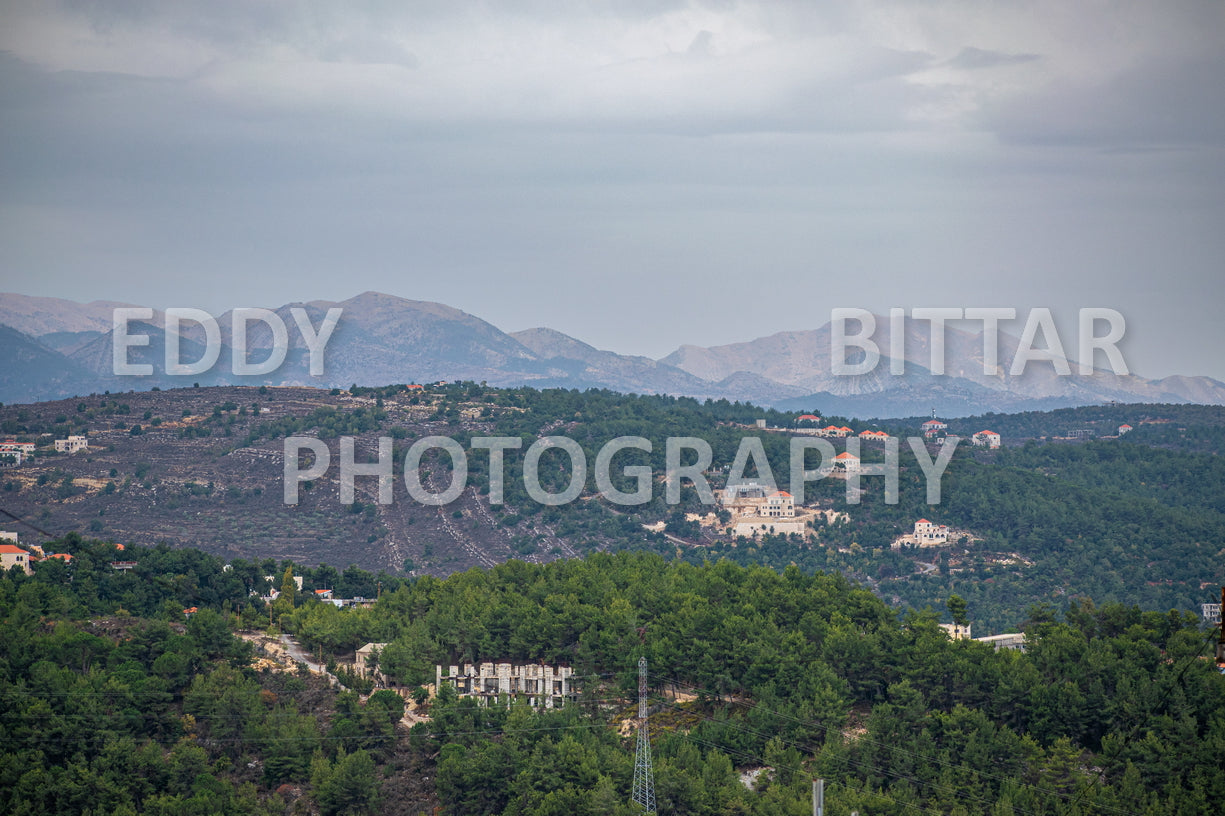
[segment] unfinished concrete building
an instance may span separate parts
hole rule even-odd
[[[478,664],[466,663],[461,666],[453,665],[447,667],[436,665],[436,689],[440,689],[443,682],[448,682],[460,696],[474,696],[487,701],[500,695],[515,696],[527,696],[530,706],[552,708],[563,705],[573,695],[572,668],[565,666],[551,666],[543,664],[518,664],[485,662]]]

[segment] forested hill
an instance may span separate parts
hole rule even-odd
[[[231,563],[189,550],[129,547],[132,570],[112,570],[115,546],[71,536],[53,547],[77,554],[72,565],[43,561],[30,578],[15,569],[0,578],[0,812],[49,814],[567,814],[631,814],[634,734],[623,727],[636,710],[636,660],[648,657],[650,728],[660,814],[807,814],[812,777],[827,779],[827,813],[1077,816],[1095,814],[1217,814],[1225,788],[1218,764],[1225,751],[1225,680],[1203,656],[1212,639],[1191,616],[1077,602],[1057,616],[1035,609],[1023,653],[945,637],[932,614],[897,612],[841,576],[718,564],[688,565],[646,553],[601,554],[543,565],[513,562],[488,570],[403,581],[385,575],[382,596],[372,608],[340,609],[315,599],[312,586],[338,578],[326,568],[304,571],[304,591],[295,591],[293,564]],[[578,694],[559,710],[533,711],[522,702],[496,697],[483,706],[445,686],[429,694],[434,665],[468,661],[552,662],[574,668]],[[277,667],[230,634],[234,627],[291,632],[353,688],[331,689],[312,674]],[[355,647],[370,641],[387,644],[375,657],[389,690],[376,690],[344,669]],[[266,593],[268,571],[286,591],[269,607],[249,592]],[[342,579],[360,587],[377,578],[351,569]]]
[[[1225,474],[1220,453],[1225,432],[1225,407],[1110,404],[1042,414],[996,415],[951,422],[950,432],[963,437],[941,481],[940,501],[929,505],[922,468],[909,444],[900,444],[899,502],[887,505],[880,476],[865,476],[859,503],[849,502],[846,479],[830,477],[807,484],[803,501],[819,513],[800,534],[734,539],[719,508],[701,502],[691,483],[683,480],[679,506],[667,504],[664,486],[668,437],[695,437],[711,444],[710,485],[721,488],[745,439],[759,440],[780,488],[788,489],[792,436],[818,424],[800,415],[731,402],[567,390],[499,389],[466,383],[341,389],[207,388],[90,397],[66,402],[0,407],[0,430],[39,445],[36,457],[0,474],[4,510],[55,536],[77,531],[118,541],[196,546],[231,560],[291,559],[302,565],[354,565],[403,577],[438,576],[515,559],[539,563],[602,551],[647,550],[694,563],[725,558],[747,565],[842,572],[899,606],[938,608],[953,591],[968,599],[976,635],[1009,631],[1037,604],[1063,608],[1072,597],[1196,613],[1225,580]],[[406,452],[416,441],[447,436],[468,452],[467,489],[446,506],[427,506],[409,497],[402,475]],[[526,450],[544,436],[564,436],[580,446],[588,466],[577,501],[549,507],[529,496],[523,477]],[[379,503],[373,478],[358,478],[354,500],[340,501],[338,466],[342,437],[353,437],[362,457],[374,457],[378,438],[392,438],[394,476],[392,503]],[[611,471],[614,488],[635,489],[623,467],[645,464],[654,476],[650,501],[639,505],[616,505],[602,496],[593,466],[603,445],[620,436],[644,436],[653,449],[622,451]],[[303,484],[297,506],[284,504],[283,448],[286,436],[316,437],[329,445],[333,466],[323,477]],[[490,501],[490,454],[472,445],[474,437],[515,436],[522,447],[505,451],[504,504]],[[948,546],[895,550],[892,545],[923,517],[954,531]],[[820,424],[914,437],[924,417],[873,423],[822,414]],[[565,490],[573,474],[566,455],[554,449],[542,455],[541,486],[553,494]],[[71,433],[88,435],[91,448],[80,455],[56,455],[48,443]],[[425,479],[440,490],[451,474],[447,456],[425,459]],[[966,437],[985,426],[1005,437],[999,451],[972,447]],[[884,463],[883,444],[864,440],[860,451],[867,465]],[[835,451],[844,452],[850,440],[831,439]],[[925,455],[935,456],[939,440],[930,440]],[[1115,435],[1124,422],[1134,427],[1125,437]],[[1078,429],[1098,438],[1066,438]],[[38,534],[13,524],[25,537]]]
[[[1007,414],[991,413],[948,420],[950,432],[969,436],[985,428],[997,432],[1007,441],[1065,439],[1078,432],[1090,438],[1116,437],[1121,426],[1132,426],[1127,435],[1130,442],[1200,452],[1225,453],[1225,407],[1213,405],[1179,404],[1111,404]],[[917,428],[929,416],[919,416],[910,418],[881,420],[882,425],[901,428]]]

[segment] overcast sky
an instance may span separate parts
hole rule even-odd
[[[1225,2],[737,2],[292,3],[248,1],[0,2],[0,291],[210,309],[349,297],[368,289],[456,306],[509,331],[545,324],[603,348],[660,357],[682,343],[709,345],[823,325],[834,307],[1012,306],[1049,306],[1064,324],[1071,353],[1079,307],[1115,307],[1129,320],[1123,351],[1136,374],[1225,374]]]

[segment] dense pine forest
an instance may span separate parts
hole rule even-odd
[[[1033,604],[1060,607],[1077,596],[1160,609],[1198,610],[1225,582],[1225,458],[1225,409],[1218,406],[1112,405],[1013,415],[992,415],[952,421],[950,432],[964,435],[943,478],[939,504],[929,504],[922,469],[909,445],[900,444],[900,490],[897,504],[886,504],[880,477],[864,477],[865,492],[854,506],[848,503],[845,481],[829,478],[807,484],[804,501],[845,514],[841,520],[822,525],[809,540],[767,535],[754,542],[709,536],[685,515],[711,512],[686,482],[679,506],[668,505],[661,488],[646,505],[628,509],[593,500],[550,509],[528,499],[522,483],[522,451],[506,451],[505,524],[513,526],[524,516],[541,515],[581,552],[597,549],[647,549],[696,563],[727,558],[743,564],[845,572],[877,589],[883,597],[914,608],[935,607],[955,591],[972,602],[979,634],[1013,630]],[[491,403],[489,427],[500,434],[523,436],[525,445],[546,432],[575,438],[591,463],[601,445],[618,436],[641,436],[652,441],[652,453],[630,452],[623,460],[663,473],[667,437],[699,436],[713,449],[712,485],[719,486],[746,435],[760,438],[777,486],[788,490],[791,435],[754,430],[758,418],[775,428],[795,427],[797,415],[720,401],[628,396],[602,391],[490,391],[474,385],[449,385],[436,417],[454,420],[463,404],[482,399]],[[971,534],[957,547],[924,552],[892,550],[890,545],[924,516]],[[867,421],[825,416],[821,424],[848,425],[855,431],[878,428],[902,438],[918,436],[922,419]],[[1009,441],[999,450],[976,449],[964,438],[992,424]],[[541,471],[548,489],[561,490],[571,474],[560,456],[555,471]],[[469,479],[487,492],[487,459],[471,456]],[[861,454],[866,465],[884,462],[882,446],[864,442]],[[669,537],[644,535],[638,522],[667,521]],[[1080,427],[1103,437],[1074,441],[1056,438]],[[455,427],[452,436],[465,445],[476,432]],[[1137,425],[1126,437],[1111,436],[1129,418]],[[614,470],[614,486],[630,489]],[[532,541],[524,539],[523,552],[534,552]],[[588,496],[597,490],[588,472]],[[677,548],[677,539],[701,546]]]
[[[1218,764],[1225,751],[1225,680],[1207,658],[1214,636],[1191,615],[1085,600],[1027,610],[1025,652],[948,639],[932,611],[899,611],[837,573],[741,566],[726,559],[694,565],[648,552],[601,554],[538,565],[515,561],[487,570],[412,579],[263,562],[224,563],[197,551],[128,547],[132,570],[114,570],[115,545],[72,536],[53,545],[75,559],[42,561],[32,577],[14,569],[0,578],[0,811],[18,814],[411,813],[632,814],[633,735],[621,727],[635,712],[636,660],[649,660],[651,726],[659,813],[807,814],[811,778],[825,778],[830,814],[1215,814],[1225,792]],[[578,693],[561,709],[538,711],[507,697],[483,706],[445,686],[428,695],[436,662],[541,661],[574,667]],[[348,688],[333,687],[309,671],[277,666],[235,635],[286,631],[332,667]],[[375,689],[344,669],[355,648],[367,642],[387,643],[377,661],[390,689]],[[371,608],[340,609],[312,597],[319,583],[382,594]],[[287,590],[270,606],[261,600],[269,573]]]

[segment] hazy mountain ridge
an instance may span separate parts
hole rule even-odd
[[[110,301],[94,301],[84,304],[62,298],[29,296],[13,293],[0,293],[0,323],[35,337],[55,332],[69,332],[94,331],[109,332],[112,328],[113,312],[114,308],[131,307],[135,304]]]
[[[903,344],[905,375],[890,373],[891,323],[878,315],[874,338],[882,353],[874,370],[857,376],[834,375],[831,364],[831,326],[799,331],[785,331],[747,341],[711,347],[684,345],[660,360],[602,350],[546,326],[508,333],[479,318],[444,304],[412,300],[378,292],[366,292],[346,300],[285,304],[273,310],[286,325],[290,346],[284,363],[270,375],[239,377],[232,374],[232,312],[216,316],[223,348],[214,368],[189,378],[164,373],[165,318],[158,310],[148,323],[133,324],[132,334],[149,334],[150,345],[128,349],[131,363],[152,363],[155,374],[149,377],[116,377],[113,373],[112,310],[129,304],[103,301],[81,304],[62,299],[0,294],[0,322],[24,333],[8,341],[16,351],[0,371],[0,401],[17,402],[59,398],[99,391],[175,387],[190,383],[294,385],[325,387],[468,379],[501,386],[529,385],[729,399],[783,407],[809,407],[843,415],[888,416],[932,409],[950,417],[990,411],[1032,410],[1115,401],[1225,403],[1225,384],[1208,377],[1171,376],[1156,381],[1099,369],[1090,376],[1058,376],[1049,362],[1031,363],[1020,377],[1009,374],[1020,341],[1001,330],[995,370],[984,371],[984,335],[948,325],[945,332],[945,375],[931,374],[931,333],[926,322],[907,319]],[[310,376],[308,352],[290,310],[303,309],[317,330],[332,307],[344,310],[326,349],[324,377]],[[262,321],[251,321],[248,330],[249,360],[259,361],[272,351],[273,334]],[[205,334],[200,324],[182,323],[181,358],[189,363],[203,355]]]

